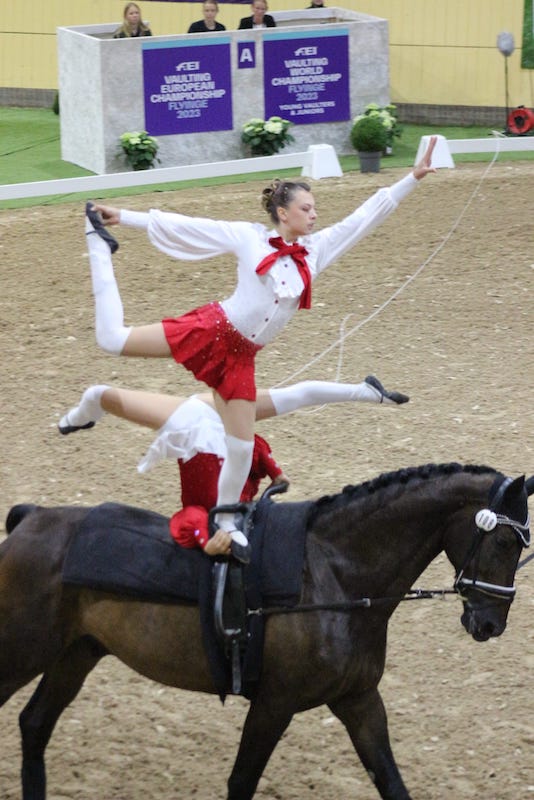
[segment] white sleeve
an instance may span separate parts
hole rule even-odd
[[[417,187],[419,183],[412,172],[399,181],[392,185],[389,190],[394,201],[397,205]]]
[[[198,218],[152,210],[149,215],[148,234],[150,241],[161,250],[173,258],[192,260],[197,260],[230,252],[237,253],[244,240],[248,238],[254,226],[250,223],[240,222],[217,221],[205,218]]]
[[[140,228],[145,230],[148,228],[149,218],[149,213],[138,212],[121,209],[120,212],[120,224],[132,227]]]
[[[313,241],[317,236],[317,274],[346,252],[383,222],[397,207],[401,200],[413,191],[419,183],[411,173],[390,187],[380,189],[351,214],[340,222],[311,236]]]

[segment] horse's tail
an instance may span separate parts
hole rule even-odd
[[[18,504],[13,506],[8,513],[6,520],[5,526],[7,534],[10,534],[19,523],[30,513],[40,507],[30,503],[24,503],[22,504]]]

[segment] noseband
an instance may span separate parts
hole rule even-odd
[[[477,580],[478,564],[478,555],[485,535],[492,533],[498,525],[507,526],[511,528],[523,548],[528,548],[530,544],[530,520],[528,512],[525,523],[520,523],[504,515],[495,513],[494,508],[498,507],[506,489],[512,482],[513,478],[507,478],[501,483],[490,508],[479,510],[475,516],[475,523],[477,528],[473,542],[461,568],[458,572],[455,580],[454,587],[463,600],[468,599],[461,593],[468,588],[489,596],[507,600],[511,603],[515,595],[516,590],[514,586],[509,587]],[[476,559],[473,579],[464,577],[465,569]]]

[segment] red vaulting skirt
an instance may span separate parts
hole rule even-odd
[[[243,337],[229,321],[219,303],[210,303],[177,318],[167,318],[162,321],[165,335],[174,359],[193,373],[195,377],[217,391],[224,400],[237,399],[252,401],[256,400],[256,392],[254,363],[256,353],[262,348]]]

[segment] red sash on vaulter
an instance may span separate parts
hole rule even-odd
[[[263,259],[256,269],[256,273],[263,276],[273,265],[278,258],[286,255],[290,255],[297,267],[304,284],[304,289],[300,298],[299,309],[307,309],[311,308],[311,289],[312,281],[310,271],[305,256],[309,253],[302,245],[296,244],[286,244],[281,237],[273,237],[269,239],[269,244],[276,248],[276,252],[270,254]]]

